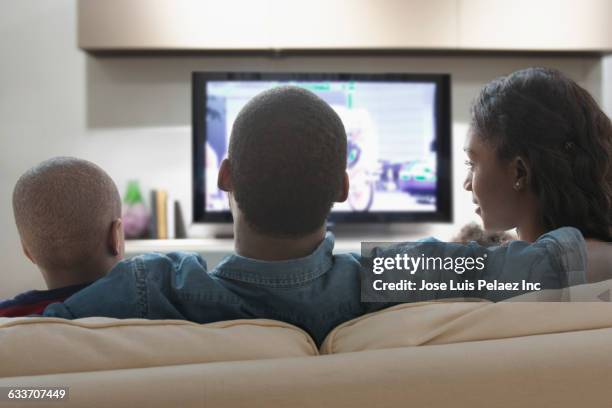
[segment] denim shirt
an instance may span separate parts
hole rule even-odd
[[[266,318],[284,321],[302,328],[312,335],[319,346],[329,331],[339,324],[364,314],[390,306],[392,303],[379,302],[371,303],[361,302],[361,256],[356,254],[333,254],[334,236],[328,232],[326,237],[311,255],[298,259],[272,262],[251,259],[238,255],[231,255],[223,259],[217,267],[208,272],[205,260],[195,253],[146,254],[120,262],[108,275],[61,303],[52,304],[46,308],[44,315],[71,319],[94,316],[103,316],[119,318],[184,319],[200,323],[247,318]],[[584,239],[579,231],[573,228],[565,227],[544,235],[532,244],[516,240],[506,246],[487,249],[489,256],[487,270],[483,272],[489,277],[510,281],[521,279],[542,283],[543,288],[557,288],[585,282],[586,254]],[[475,245],[448,244],[442,244],[446,251],[471,253]],[[435,280],[451,278],[447,276],[431,276]],[[423,300],[415,296],[414,301]]]

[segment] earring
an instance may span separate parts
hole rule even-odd
[[[520,181],[517,181],[514,186],[515,190],[517,190],[517,191],[521,189],[521,185]]]

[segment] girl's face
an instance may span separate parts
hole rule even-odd
[[[472,193],[472,200],[476,206],[476,213],[482,218],[484,229],[492,231],[502,231],[517,227],[525,217],[525,206],[521,199],[521,189],[525,188],[517,174],[515,161],[509,160],[502,160],[498,158],[494,148],[484,141],[470,129],[467,136],[464,148],[468,158],[466,162],[468,170],[464,184],[464,188]]]

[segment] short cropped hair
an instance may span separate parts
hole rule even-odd
[[[327,103],[310,91],[294,86],[283,86],[262,92],[252,99],[239,113],[234,123],[231,135],[228,156],[230,163],[234,197],[246,220],[256,231],[273,237],[299,237],[314,232],[324,224],[334,202],[340,196],[346,167],[347,139],[341,119]]]
[[[72,271],[76,267],[90,263],[96,252],[106,241],[112,222],[121,216],[121,200],[115,184],[108,174],[98,166],[88,161],[70,157],[57,157],[45,161],[30,169],[18,179],[13,194],[13,207],[16,224],[23,243],[38,265],[50,271],[59,270]]]
[[[531,169],[530,185],[538,200],[542,223],[548,231],[564,226],[572,226],[580,230],[585,237],[612,242],[612,123],[588,92],[556,69],[535,67],[518,71],[493,81],[484,87],[472,105],[471,124],[476,133],[495,148],[498,156],[502,160],[520,156],[526,160]]]

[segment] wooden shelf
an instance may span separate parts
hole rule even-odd
[[[609,0],[515,0],[511,1],[469,0],[312,0],[308,2],[226,0],[221,2],[212,0],[79,0],[78,5],[78,43],[82,49],[94,52],[107,51],[142,52],[197,51],[366,50],[372,51],[389,49],[412,50],[459,50],[561,52],[604,52],[612,50],[612,26],[609,22],[612,4]]]

